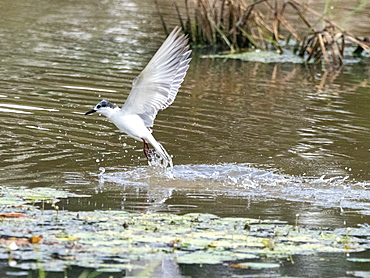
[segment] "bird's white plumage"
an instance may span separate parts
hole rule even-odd
[[[149,143],[154,147],[155,151],[160,158],[164,167],[172,166],[172,158],[168,154],[161,144],[154,139],[149,128],[153,126],[154,120],[159,110],[165,109],[173,102],[184,79],[191,59],[189,56],[191,52],[189,49],[187,37],[181,34],[181,29],[176,27],[171,33],[144,69],[134,81],[132,89],[126,101],[121,109],[107,101],[104,100],[97,104],[94,109],[86,113],[98,112],[108,117],[119,129],[135,139]]]
[[[152,127],[158,111],[167,108],[174,100],[186,74],[191,59],[189,57],[191,51],[189,51],[188,40],[184,35],[180,36],[181,28],[175,28],[168,37],[138,77],[134,80],[132,89],[125,103],[122,108],[121,112],[127,114],[138,114],[143,120],[146,127]]]

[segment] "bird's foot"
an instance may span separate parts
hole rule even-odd
[[[151,149],[150,150],[148,143],[144,140],[146,139],[142,139],[144,144],[144,148],[143,149],[145,156],[147,159],[149,164],[151,165],[154,163],[151,163],[157,160],[157,158],[155,150]]]
[[[145,155],[148,161],[149,160],[150,162],[151,158],[151,149],[150,151],[148,143],[144,140],[146,139],[142,139],[144,145],[143,146],[143,150]]]

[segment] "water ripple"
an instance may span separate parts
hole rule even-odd
[[[172,179],[160,173],[155,173],[152,169],[145,167],[130,167],[123,170],[115,168],[105,170],[100,174],[90,173],[94,176],[99,178],[99,187],[103,189],[110,184],[118,184],[122,186],[129,186],[135,188],[144,188],[149,192],[145,193],[151,198],[155,195],[161,198],[161,203],[168,202],[173,196],[167,192],[184,191],[188,198],[192,198],[213,200],[220,194],[231,196],[262,198],[282,199],[297,202],[308,202],[314,205],[329,208],[339,208],[344,211],[350,211],[357,210],[364,214],[370,214],[370,193],[367,189],[369,182],[361,183],[351,180],[348,176],[326,177],[299,177],[280,174],[274,169],[268,169],[264,170],[248,164],[222,164],[218,165],[179,165],[174,167]],[[165,188],[161,185],[166,184]]]
[[[83,114],[103,98],[122,105],[130,90],[132,81],[145,66],[165,37],[160,24],[154,24],[153,5],[150,1],[103,2],[89,1],[49,2],[46,10],[42,1],[36,1],[31,5],[25,1],[5,1],[4,5],[9,8],[0,10],[0,55],[1,59],[0,110],[1,157],[0,178],[4,185],[53,186],[77,190],[88,190],[103,181],[118,185],[118,195],[109,197],[121,202],[126,189],[135,197],[130,205],[141,208],[147,205],[139,192],[147,190],[148,185],[159,189],[152,193],[162,200],[174,197],[173,188],[192,190],[187,199],[215,200],[224,193],[244,195],[239,207],[246,206],[252,197],[259,194],[268,198],[279,196],[288,199],[333,204],[329,197],[331,193],[336,194],[336,203],[353,202],[361,193],[367,201],[367,191],[357,183],[366,184],[370,179],[369,107],[368,80],[369,67],[365,59],[361,64],[346,65],[346,70],[337,73],[325,72],[313,65],[269,64],[199,58],[201,50],[193,50],[191,63],[187,76],[173,105],[158,114],[153,133],[173,157],[175,165],[174,179],[158,177],[148,170],[141,143],[122,135],[114,126],[103,117],[93,115],[89,117]],[[89,174],[102,166],[118,173],[106,173],[103,180]],[[103,195],[99,201],[108,206],[111,200]],[[163,11],[170,15],[171,7],[167,6]],[[73,177],[63,173],[80,173]],[[173,202],[173,208],[181,202]],[[201,206],[193,203],[188,206]]]

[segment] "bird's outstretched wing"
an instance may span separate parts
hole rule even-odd
[[[146,127],[152,127],[155,118],[159,110],[167,108],[174,100],[187,72],[191,58],[188,58],[192,50],[189,50],[188,39],[184,34],[181,34],[181,29],[176,27],[167,38],[148,64],[136,79],[134,80],[132,89],[126,101],[121,110],[122,113],[137,114],[143,119]]]

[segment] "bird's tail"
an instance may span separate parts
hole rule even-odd
[[[164,168],[171,167],[172,169],[173,165],[172,158],[167,152],[162,145],[158,142],[153,137],[148,140],[148,142],[154,147],[155,153],[154,155],[151,151],[150,155],[151,161],[150,159],[149,164],[152,166],[160,166]]]
[[[158,142],[157,142],[159,146],[160,149],[156,149],[156,153],[161,157],[161,163],[164,168],[167,168],[169,166],[171,169],[173,166],[172,157],[169,155],[162,145]]]

